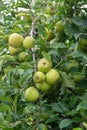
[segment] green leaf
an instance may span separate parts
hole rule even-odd
[[[51,58],[50,54],[45,52],[44,50],[42,53],[43,57],[47,59],[47,60],[51,62]]]
[[[75,84],[73,80],[64,72],[61,71],[60,74],[62,78],[64,85],[69,88],[73,88],[74,89],[75,88]]]
[[[67,106],[64,102],[59,102],[57,103],[53,103],[52,106],[53,111],[62,113],[68,111],[69,110]]]
[[[80,52],[76,51],[78,52],[73,52],[68,56],[72,56],[74,58],[82,58],[86,60],[87,60],[87,57],[84,53]]]
[[[80,28],[86,29],[87,27],[87,19],[82,19],[78,17],[74,17],[72,20],[74,24],[77,24],[75,25],[82,27]]]
[[[77,107],[76,106],[76,111],[83,110],[81,109],[86,110],[87,110],[87,101],[81,101]]]
[[[14,56],[6,55],[2,55],[4,56],[0,56],[0,60],[12,61],[16,61],[15,60]]]
[[[29,69],[27,70],[22,74],[24,75],[20,77],[19,81],[19,85],[24,87],[24,86],[31,77],[32,77],[33,69]]]
[[[11,111],[11,109],[8,105],[4,104],[0,106],[0,111],[5,112],[6,112],[9,111],[7,112]]]
[[[38,23],[38,28],[39,34],[43,36],[44,38],[46,35],[45,27],[43,25],[39,24]]]
[[[70,119],[64,119],[60,122],[59,126],[61,130],[62,129],[68,127],[72,122],[72,120]]]
[[[66,26],[65,32],[71,39],[73,36],[73,29],[71,24],[67,23]]]
[[[64,43],[60,43],[56,42],[52,44],[51,44],[49,48],[66,48],[66,45]]]

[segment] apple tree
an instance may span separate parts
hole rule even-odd
[[[38,0],[1,0],[0,3],[0,130],[82,130],[87,129],[87,0],[45,0],[44,1]]]

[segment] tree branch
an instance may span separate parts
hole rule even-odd
[[[29,4],[29,8],[32,16],[32,20],[31,29],[29,35],[33,37],[34,33],[34,17],[35,19],[34,13],[33,13],[31,8]],[[31,51],[32,51],[32,55],[34,64],[34,72],[38,71],[37,70],[36,61],[36,57],[34,48],[32,48]],[[32,4],[34,8],[34,0],[32,0]]]

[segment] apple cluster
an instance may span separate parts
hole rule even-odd
[[[39,97],[39,91],[44,92],[48,91],[59,79],[60,77],[59,73],[56,69],[52,68],[52,63],[48,60],[45,58],[41,58],[43,59],[40,59],[37,65],[37,67],[38,71],[34,73],[33,80],[36,86],[37,87],[34,87],[32,86],[27,89],[26,88],[25,96],[26,100],[31,101],[36,101]]]
[[[15,55],[18,54],[18,57],[19,61],[24,61],[28,58],[25,58],[29,56],[27,55],[29,55],[27,51],[21,51],[20,53],[21,48],[24,47],[26,49],[31,49],[34,45],[34,38],[32,36],[28,36],[24,38],[23,36],[17,33],[12,33],[9,37],[8,41],[9,45],[9,46],[8,50],[11,55]]]
[[[32,86],[26,89],[25,94],[25,99],[28,101],[32,102],[37,101],[37,100],[39,97],[39,91],[44,92],[48,91],[58,80],[60,77],[59,73],[56,69],[52,68],[52,62],[50,61],[46,58],[41,58],[43,59],[40,59],[37,65],[37,72],[34,73],[33,80],[35,84],[36,87]],[[28,53],[29,52],[25,51],[20,52],[20,48],[24,47],[26,49],[31,49],[34,45],[34,38],[32,36],[28,36],[24,38],[24,37],[17,33],[12,33],[9,37],[8,44],[9,42],[9,53],[12,55],[16,55],[17,53],[20,61],[24,61],[28,55]]]

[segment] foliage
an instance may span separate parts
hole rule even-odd
[[[79,127],[87,129],[87,68],[87,44],[83,45],[78,44],[81,38],[87,40],[87,8],[86,4],[87,4],[86,0],[54,0],[56,1],[50,0],[43,0],[45,1],[37,0],[13,0],[15,1],[10,0],[6,1],[7,0],[1,0],[0,3],[0,80],[0,129],[3,130],[27,130],[25,129],[36,130],[38,127],[38,130],[42,130],[43,129],[41,124],[45,124],[49,130],[70,130],[74,128]],[[32,103],[25,100],[24,94],[26,89],[31,86],[35,86],[35,83],[33,81],[33,76],[37,69],[37,64],[39,60],[44,57],[51,60],[54,68],[60,73],[60,79],[49,91],[45,92],[40,92],[39,100]],[[34,37],[35,41],[33,49],[27,49],[23,47],[19,48],[19,52],[17,54],[13,55],[10,54],[8,48],[9,48],[8,39],[11,33],[18,33],[24,37],[24,38],[30,35]],[[63,25],[64,25],[64,29],[62,33],[57,32],[55,28],[56,23],[61,20]],[[22,52],[27,52],[29,57],[22,61],[18,59],[18,55]],[[76,61],[73,63],[71,65],[71,61]]]

